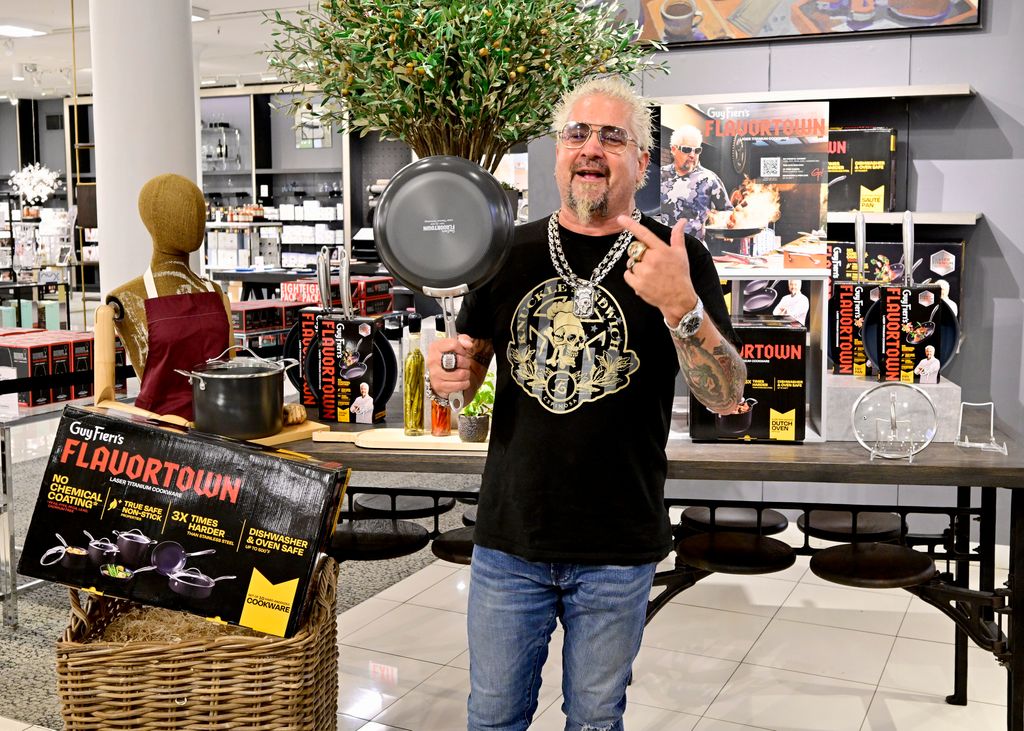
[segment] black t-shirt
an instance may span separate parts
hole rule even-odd
[[[593,316],[581,319],[572,314],[572,291],[550,263],[546,218],[517,228],[514,246],[504,267],[488,284],[466,297],[458,318],[458,331],[493,343],[497,364],[496,394],[487,462],[482,480],[475,540],[479,545],[511,553],[531,561],[632,565],[661,560],[671,549],[671,529],[663,501],[667,462],[664,450],[669,432],[675,379],[679,368],[673,341],[659,310],[641,300],[624,281],[625,253],[595,289]],[[686,236],[692,280],[706,310],[725,337],[735,341],[713,260],[699,240]],[[586,280],[618,236],[580,236],[560,226],[561,241],[570,269]],[[671,229],[645,217],[642,223],[668,242]]]

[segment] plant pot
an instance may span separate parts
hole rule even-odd
[[[458,431],[461,442],[484,442],[487,440],[490,423],[490,415],[471,416],[460,414],[458,418]]]

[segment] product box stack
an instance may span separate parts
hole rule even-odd
[[[351,275],[350,280],[354,314],[365,316],[385,314],[392,311],[394,278],[388,276],[366,275]],[[304,278],[281,283],[281,297],[283,301],[302,302],[319,302],[320,294],[315,278]],[[335,277],[331,279],[332,306],[340,306],[340,279]]]
[[[724,415],[712,413],[690,393],[690,437],[696,441],[772,441],[799,442],[805,439],[807,390],[806,377],[808,356],[807,329],[792,319],[766,319],[741,319],[733,324],[743,344],[740,353],[748,369],[743,398],[739,413]]]
[[[68,407],[61,418],[18,566],[22,574],[136,602],[187,612],[281,637],[291,637],[302,624],[318,561],[336,526],[349,471],[338,463],[328,463],[200,434],[161,428],[141,419]]]
[[[46,381],[49,377],[93,370],[93,335],[89,333],[55,330],[33,330],[0,336],[0,365],[12,366],[15,378],[36,378],[40,381],[30,389],[18,393],[17,403],[21,406],[36,406],[67,401],[92,395],[92,382],[77,384],[64,383],[52,385]]]
[[[896,142],[896,130],[888,127],[845,127],[829,129],[828,154],[828,210],[841,212],[856,210],[864,212],[884,212],[893,210],[895,203],[896,168],[895,164]]]
[[[236,343],[242,345],[254,345],[258,347],[274,347],[284,344],[288,331],[298,319],[298,313],[304,307],[309,306],[312,302],[295,302],[278,299],[261,299],[242,302],[231,302],[232,325]]]

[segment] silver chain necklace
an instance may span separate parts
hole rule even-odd
[[[622,231],[603,259],[592,272],[589,280],[583,280],[572,271],[567,261],[561,244],[558,225],[559,213],[557,210],[549,217],[548,230],[549,253],[554,267],[559,275],[573,289],[573,314],[582,318],[591,317],[594,307],[593,299],[596,287],[615,265],[632,240],[632,233],[627,229]],[[639,223],[641,212],[636,207],[630,216]]]

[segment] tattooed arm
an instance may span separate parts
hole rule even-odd
[[[659,308],[668,326],[675,327],[684,315],[694,309],[699,299],[689,275],[690,269],[682,222],[672,229],[670,244],[666,244],[647,228],[625,216],[618,216],[618,222],[633,233],[634,237],[644,245],[637,261],[632,254],[624,279],[644,301]],[[745,364],[733,347],[720,333],[709,315],[706,314],[696,335],[683,339],[672,336],[684,377],[695,397],[714,413],[735,413],[742,399],[746,376]]]
[[[734,413],[742,400],[746,374],[745,363],[730,343],[722,337],[708,315],[696,334],[688,338],[679,338],[673,334],[673,341],[683,376],[694,396],[711,411],[721,414]]]

